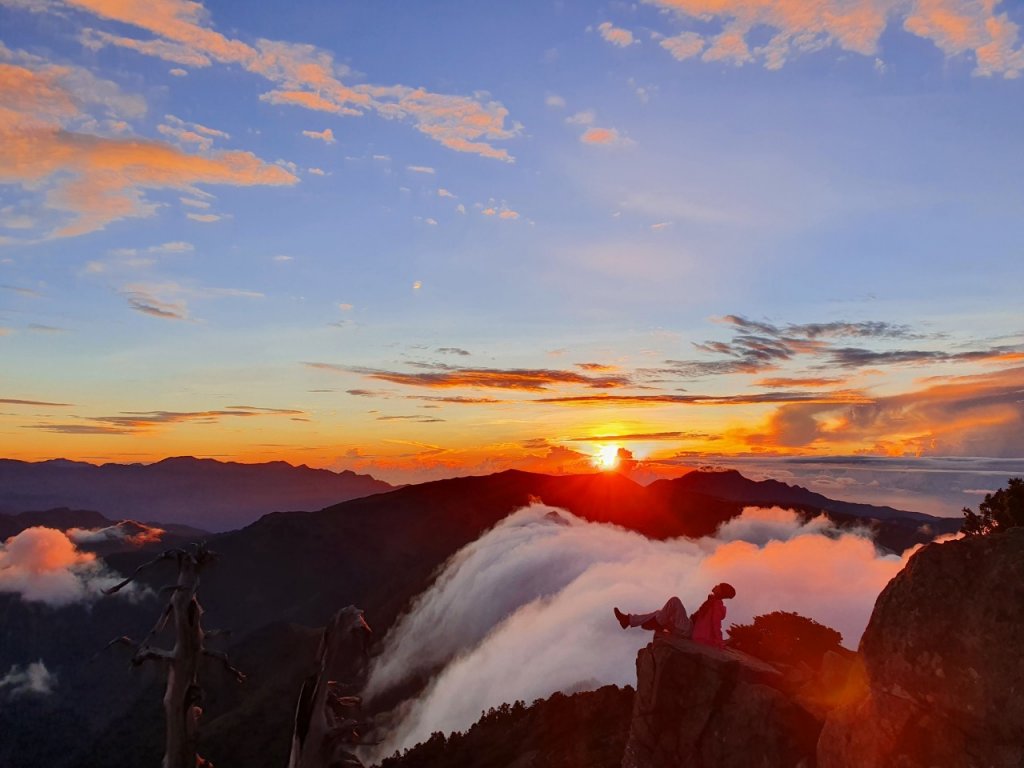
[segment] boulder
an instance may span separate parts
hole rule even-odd
[[[622,768],[809,768],[814,765],[815,748],[822,722],[797,703],[787,691],[784,679],[773,667],[744,654],[730,650],[722,651],[674,637],[660,636],[637,654],[637,688],[628,740],[622,764]]]
[[[820,768],[1014,768],[1024,765],[1024,527],[1002,533],[929,545],[919,550],[879,596],[859,649],[864,672],[860,685],[849,688],[847,700],[829,714],[817,749]]]

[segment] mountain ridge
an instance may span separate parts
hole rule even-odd
[[[95,510],[109,519],[147,519],[219,532],[244,527],[263,514],[284,509],[317,509],[346,500],[394,489],[392,485],[368,475],[297,466],[281,461],[249,464],[178,455],[150,464],[92,464],[62,459],[33,462],[0,458],[0,513],[14,513],[63,507]]]

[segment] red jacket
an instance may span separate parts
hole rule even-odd
[[[693,627],[692,640],[704,644],[718,648],[724,648],[725,644],[722,635],[722,622],[726,615],[726,606],[721,599],[711,596],[698,610],[693,618]]]

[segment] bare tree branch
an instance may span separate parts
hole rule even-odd
[[[137,567],[131,576],[114,586],[103,590],[103,594],[110,595],[116,593],[133,581],[144,571],[157,564],[173,557],[180,558],[187,555],[182,549],[168,549],[152,560]]]
[[[204,656],[220,661],[227,670],[236,677],[237,681],[241,683],[246,680],[246,675],[230,664],[230,660],[226,653],[221,651],[203,648],[202,652]]]
[[[138,651],[133,657],[131,662],[133,666],[139,666],[148,661],[172,662],[176,659],[174,652],[155,648],[145,648]]]

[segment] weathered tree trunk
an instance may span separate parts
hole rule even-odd
[[[358,697],[340,695],[340,684],[329,679],[335,671],[354,676],[363,657],[366,640],[371,631],[359,609],[349,606],[337,612],[324,629],[317,655],[315,669],[304,682],[297,705],[291,751],[288,768],[333,768],[337,766],[362,766],[361,762],[351,753],[350,748],[360,743],[361,724],[353,716],[357,712],[360,702]]]
[[[204,648],[204,640],[215,632],[204,632],[201,625],[202,610],[197,598],[200,570],[215,557],[203,544],[198,544],[191,553],[176,549],[166,551],[154,560],[138,568],[132,576],[105,592],[111,595],[131,582],[143,571],[164,560],[176,559],[178,567],[177,583],[160,591],[171,591],[171,597],[155,626],[140,644],[127,637],[118,638],[109,644],[124,644],[136,648],[131,662],[134,667],[151,660],[163,663],[167,669],[167,685],[163,701],[166,721],[166,742],[162,768],[212,768],[212,764],[197,755],[198,722],[202,712],[202,690],[198,682],[199,663],[203,655],[219,660],[241,683],[246,676],[230,665],[226,654]],[[174,630],[176,641],[172,650],[153,648],[148,643],[166,627],[170,620]]]

